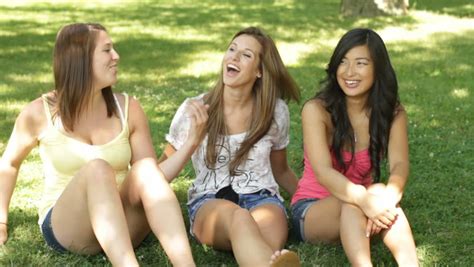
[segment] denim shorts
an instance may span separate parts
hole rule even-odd
[[[40,227],[42,233],[47,245],[53,249],[57,251],[62,253],[67,252],[67,249],[65,248],[59,243],[54,235],[51,222],[51,216],[53,208],[50,208],[43,222]]]
[[[310,207],[317,201],[320,199],[314,198],[306,198],[298,201],[293,205],[291,207],[291,211],[292,217],[291,219],[294,232],[295,235],[299,241],[305,241],[304,234],[304,224],[305,216]]]
[[[274,204],[281,208],[285,214],[286,217],[288,217],[286,210],[282,201],[276,195],[272,195],[270,191],[264,189],[257,192],[248,194],[238,194],[239,198],[238,205],[242,208],[249,210],[251,210],[259,206],[266,204]],[[190,223],[190,233],[194,238],[193,227],[193,223],[198,210],[205,203],[210,200],[217,199],[215,196],[215,193],[210,193],[204,195],[187,205]]]

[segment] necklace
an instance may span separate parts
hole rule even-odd
[[[357,135],[354,131],[354,142],[357,143]]]

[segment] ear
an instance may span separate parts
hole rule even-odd
[[[256,76],[257,78],[261,78],[262,76],[260,72],[258,72]]]

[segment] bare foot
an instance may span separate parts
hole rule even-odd
[[[280,251],[275,251],[275,252],[271,257],[270,262],[270,266],[273,267],[300,267],[300,261],[298,256],[295,252],[284,249]]]

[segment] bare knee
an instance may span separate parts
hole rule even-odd
[[[367,189],[368,192],[375,195],[379,195],[384,194],[386,186],[385,184],[381,183],[378,183],[370,185]]]
[[[146,184],[146,180],[152,179],[155,183],[157,178],[165,178],[157,163],[155,159],[151,158],[145,158],[137,161],[132,164],[130,172],[131,173],[130,178],[136,181],[140,184]],[[157,176],[161,176],[162,177],[157,177]]]
[[[251,215],[251,214],[248,210],[241,208],[237,208],[232,214],[231,225],[231,229],[234,229],[243,228],[252,224],[257,224]]]
[[[86,172],[82,176],[88,184],[96,184],[101,181],[106,182],[113,182],[115,185],[115,172],[112,166],[106,161],[102,159],[95,159],[90,161],[83,167]]]
[[[340,218],[340,223],[343,223],[344,221],[351,220],[366,219],[366,217],[361,208],[355,205],[347,203],[342,203],[341,207]]]

